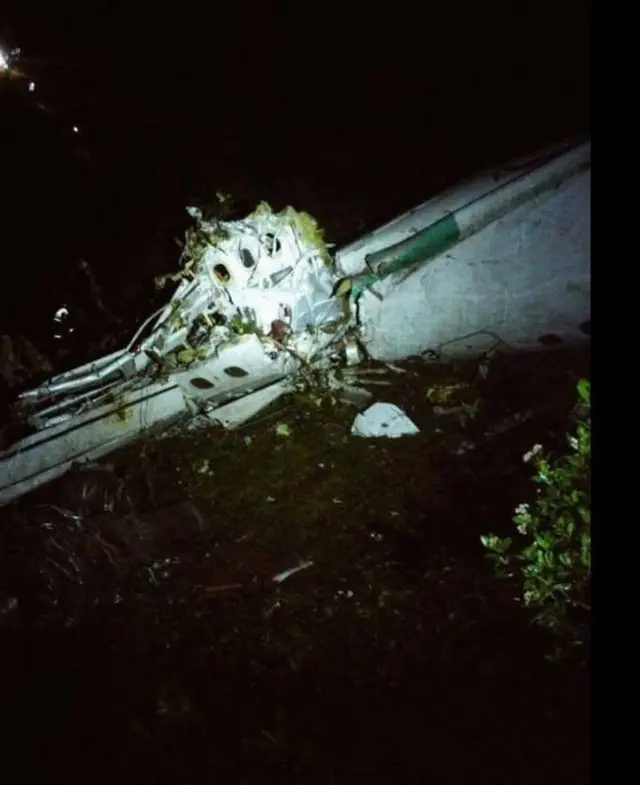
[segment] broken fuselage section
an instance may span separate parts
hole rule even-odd
[[[94,461],[131,442],[175,428],[238,427],[284,394],[312,387],[361,404],[370,396],[357,385],[364,377],[356,368],[366,358],[386,362],[429,352],[431,356],[479,356],[497,346],[516,351],[589,340],[582,327],[590,318],[590,143],[563,147],[482,175],[431,200],[331,255],[312,216],[288,208],[276,214],[265,203],[243,221],[207,220],[197,208],[188,208],[196,224],[187,234],[180,270],[172,277],[179,285],[167,305],[144,322],[126,348],[55,377],[18,397],[16,415],[29,432],[0,453],[0,505],[8,503],[67,472],[73,465]]]

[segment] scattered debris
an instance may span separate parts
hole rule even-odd
[[[506,432],[519,425],[528,421],[533,416],[534,412],[531,408],[520,412],[517,412],[501,421],[487,430],[485,434],[485,439],[491,439]]]
[[[481,402],[477,401],[473,404],[468,404],[464,403],[456,406],[433,406],[432,411],[435,416],[455,416],[460,424],[462,428],[466,428],[469,420],[476,420]]]
[[[466,439],[458,445],[453,451],[455,455],[459,456],[467,453],[472,451],[476,449],[476,444],[470,440]]]
[[[426,392],[426,397],[429,402],[433,404],[450,405],[454,398],[458,398],[462,392],[469,390],[471,384],[463,382],[451,383],[436,385],[429,387]]]
[[[211,474],[213,473],[209,465],[209,460],[205,459],[201,465],[196,469],[197,473],[202,474]]]
[[[533,410],[527,410],[522,412],[518,412],[504,419],[484,432],[483,437],[485,441],[489,441],[496,437],[501,435],[521,424],[528,421],[534,414]],[[462,455],[476,449],[477,443],[469,439],[465,439],[453,449],[454,455]]]
[[[296,567],[290,568],[272,577],[272,579],[275,583],[280,584],[282,583],[291,576],[314,565],[314,561],[305,561],[300,564]]]
[[[357,415],[352,427],[352,435],[364,437],[381,437],[396,438],[409,435],[419,434],[419,429],[399,407],[389,403],[377,402],[371,406],[364,412]]]

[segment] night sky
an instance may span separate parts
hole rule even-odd
[[[204,125],[220,129],[231,116],[269,133],[282,132],[295,115],[305,131],[297,135],[298,144],[320,137],[340,138],[350,130],[380,138],[404,138],[410,147],[424,134],[457,148],[491,144],[491,151],[546,127],[548,135],[584,128],[588,108],[589,36],[588,4],[581,0],[527,3],[411,4],[361,8],[358,4],[332,5],[232,3],[215,6],[196,3],[169,4],[161,11],[157,4],[114,2],[66,2],[53,5],[20,2],[13,13],[5,2],[3,36],[42,69],[44,79],[95,91],[97,100],[113,101],[121,111],[138,105],[176,120],[178,115],[185,130]]]
[[[79,259],[87,259],[121,314],[124,334],[153,306],[151,278],[176,266],[175,238],[185,231],[185,205],[210,202],[219,188],[231,194],[245,215],[263,198],[278,208],[290,203],[315,215],[334,242],[343,244],[487,165],[498,164],[551,143],[589,133],[589,7],[585,1],[384,6],[233,3],[217,6],[186,2],[166,5],[67,0],[58,4],[3,3],[0,13],[0,46],[22,48],[17,65],[24,75],[21,91],[3,85],[0,142],[6,154],[0,162],[2,225],[0,232],[0,332],[23,333],[44,349],[52,312],[63,302],[88,300],[76,270]],[[105,328],[89,310],[85,315],[83,336]],[[31,283],[36,269],[40,286],[30,291],[28,304],[12,292]],[[37,85],[32,95],[24,89],[30,79]]]

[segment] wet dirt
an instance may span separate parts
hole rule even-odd
[[[110,458],[110,469],[88,481],[82,474],[50,487],[42,497],[87,513],[83,521],[114,549],[67,581],[43,589],[40,605],[6,585],[2,588],[20,604],[4,618],[4,707],[16,720],[11,734],[22,734],[67,777],[99,782],[135,768],[145,782],[196,782],[204,769],[223,782],[277,781],[284,776],[299,782],[469,781],[479,775],[488,782],[586,782],[588,729],[588,673],[584,662],[550,663],[543,658],[551,643],[518,605],[519,585],[494,579],[479,542],[482,532],[512,533],[511,511],[534,492],[522,455],[537,441],[562,452],[578,378],[589,374],[588,350],[556,350],[523,357],[494,357],[486,380],[477,376],[477,366],[409,361],[384,391],[384,399],[401,406],[422,431],[416,437],[366,440],[348,434],[356,409],[320,401],[286,400],[237,432],[214,430],[136,445]],[[106,487],[93,510],[72,493],[73,483],[97,486]],[[437,415],[438,405],[473,405],[474,417]],[[66,619],[52,611],[45,598],[66,597]],[[313,562],[278,585],[272,576],[305,562]],[[21,513],[26,524],[34,503],[30,500]],[[289,425],[289,436],[278,435],[279,423]]]

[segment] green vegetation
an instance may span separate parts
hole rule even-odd
[[[554,460],[537,443],[524,457],[524,461],[532,463],[536,470],[533,480],[538,486],[535,498],[531,503],[521,503],[516,509],[513,520],[522,539],[519,548],[511,537],[501,538],[492,534],[481,536],[499,577],[512,577],[515,564],[520,565],[524,606],[535,610],[534,622],[554,632],[564,643],[581,644],[586,639],[589,611],[589,596],[591,569],[590,454],[591,444],[590,383],[583,379],[578,384],[579,401],[576,410],[579,421],[575,434],[567,437],[571,452]],[[555,653],[562,653],[563,647],[559,646]]]

